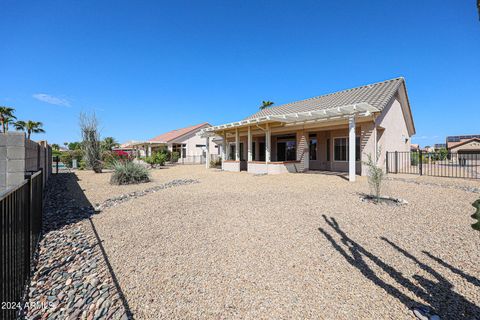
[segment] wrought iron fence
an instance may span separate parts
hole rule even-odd
[[[0,248],[0,272],[1,276],[0,289],[0,303],[1,301],[0,316],[1,319],[14,319],[17,317],[23,294],[30,278],[31,270],[31,263],[41,235],[43,207],[43,176],[42,171],[27,174],[25,180],[17,186],[0,195],[0,205],[1,209],[0,216],[1,223]]]
[[[430,176],[475,179],[480,179],[480,153],[469,152],[459,153],[446,152],[442,151],[434,152],[425,152],[421,151],[415,152],[396,152],[386,152],[386,172],[397,174],[414,174]]]
[[[205,164],[206,158],[204,155],[197,155],[193,156],[186,156],[182,158],[179,158],[177,162],[174,163],[179,164]]]

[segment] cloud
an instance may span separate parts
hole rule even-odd
[[[61,98],[53,96],[48,94],[42,93],[35,93],[37,94],[33,94],[33,98],[46,103],[59,106],[69,107],[71,106],[70,101],[64,98]]]

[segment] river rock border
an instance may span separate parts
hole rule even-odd
[[[36,262],[26,297],[27,307],[24,312],[25,319],[86,319],[90,320],[99,319],[120,319],[125,320],[129,318],[130,312],[122,293],[116,285],[113,275],[110,271],[102,251],[100,243],[90,223],[89,218],[93,212],[93,208],[81,205],[72,195],[77,183],[71,174],[66,173],[52,176],[45,200],[44,213],[43,236],[40,242]]]
[[[123,194],[106,200],[100,204],[95,204],[95,211],[99,212],[107,208],[113,207],[121,203],[153,193],[157,192],[164,189],[176,187],[186,185],[199,183],[199,181],[194,179],[176,179],[160,185],[159,185],[143,190],[139,191],[135,191],[127,194]]]

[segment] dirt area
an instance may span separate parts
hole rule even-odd
[[[247,173],[232,173],[196,166],[178,166],[152,171],[152,183],[122,187],[108,185],[109,173],[97,175],[89,172],[78,172],[79,183],[92,204],[101,202],[113,196],[144,189],[176,179],[197,179],[199,183],[164,189],[104,210],[93,219],[111,263],[131,310],[137,319],[222,319],[226,318],[257,319],[304,318],[313,319],[415,319],[409,308],[419,305],[429,305],[444,319],[480,319],[480,234],[471,228],[472,202],[480,197],[479,193],[448,187],[449,179],[443,179],[444,186],[416,184],[397,180],[388,181],[383,194],[407,200],[409,205],[399,206],[377,205],[361,201],[360,193],[368,193],[368,183],[362,176],[353,184],[338,176],[321,174],[291,174],[254,176]],[[480,182],[468,181],[475,187],[480,187]],[[461,180],[455,179],[452,185],[461,184]]]

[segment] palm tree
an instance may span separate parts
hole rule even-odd
[[[266,100],[268,101],[262,101],[262,105],[258,108],[261,110],[263,110],[273,105],[275,103],[271,101]]]
[[[57,152],[60,148],[61,147],[57,144],[52,144],[51,146],[53,150],[57,150]]]
[[[13,114],[15,110],[16,109],[6,106],[0,106],[0,122],[2,126],[3,132],[4,133],[6,133],[8,130],[8,122],[11,122],[12,119],[16,119],[16,118]],[[10,120],[10,121],[8,120],[9,118]]]
[[[102,142],[102,146],[104,149],[105,150],[111,150],[119,145],[115,138],[111,137],[106,137]]]
[[[30,139],[31,133],[43,133],[46,131],[41,127],[43,126],[42,122],[37,122],[29,120],[27,121],[17,121],[15,124],[16,129],[25,131],[27,134],[27,139]]]
[[[4,123],[5,121],[5,128],[7,133],[9,129],[9,124],[15,125],[15,121],[13,121],[17,118],[13,117],[5,117]]]

